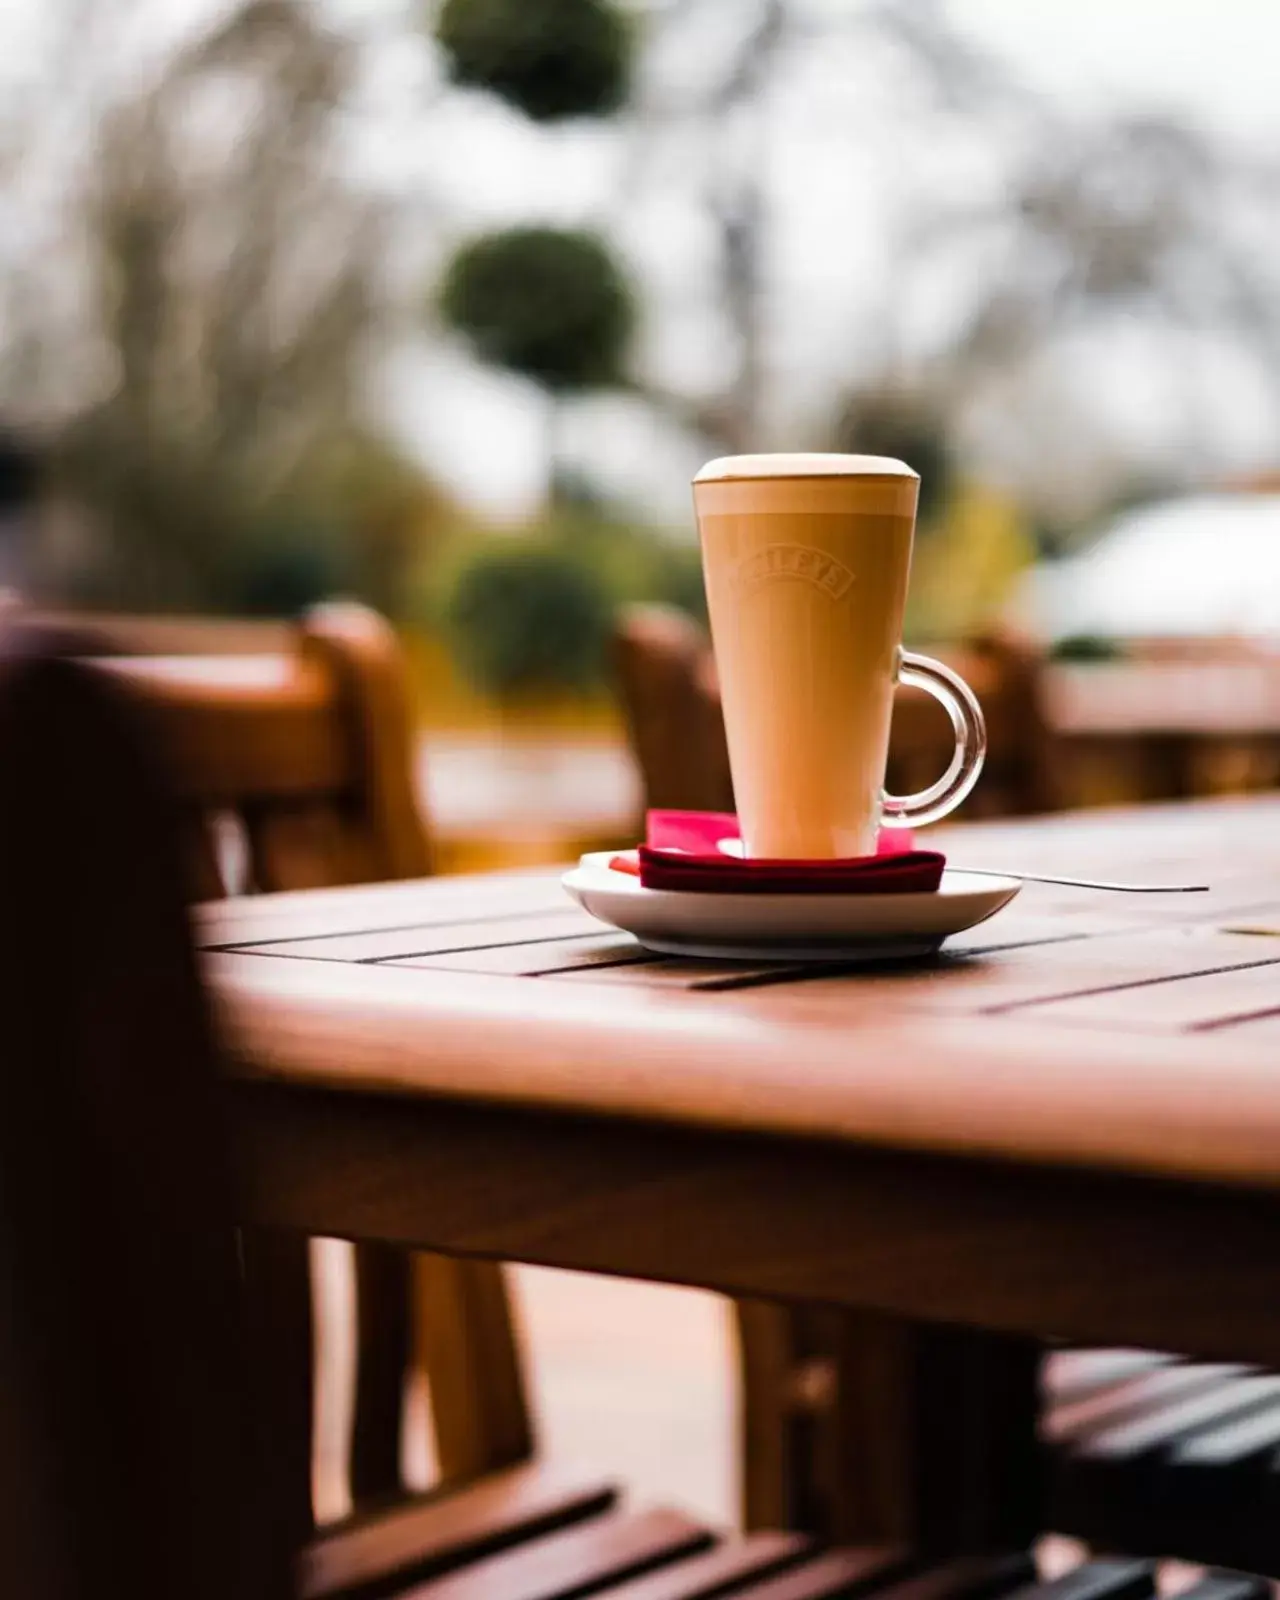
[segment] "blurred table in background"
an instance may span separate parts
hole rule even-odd
[[[1071,753],[1072,800],[1077,803],[1172,799],[1274,787],[1280,780],[1280,656],[1258,655],[1218,660],[1135,660],[1052,664],[1045,669],[1044,692],[1048,719]]]
[[[1065,746],[1067,803],[1089,805],[1187,798],[1271,788],[1280,784],[1280,657],[1213,661],[1127,661],[1051,664],[1045,668],[1043,689],[1048,721]],[[552,737],[427,733],[422,741],[421,781],[449,871],[560,860],[592,847],[607,847],[627,837],[638,811],[638,783],[622,743]]]

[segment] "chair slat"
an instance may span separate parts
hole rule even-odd
[[[303,1555],[298,1570],[300,1600],[369,1600],[401,1590],[411,1583],[443,1575],[469,1563],[606,1512],[616,1503],[617,1492],[613,1485],[588,1478],[575,1478],[536,1463],[489,1475],[476,1484],[418,1497],[383,1511],[359,1515],[320,1534]]]

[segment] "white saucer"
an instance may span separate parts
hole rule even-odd
[[[636,876],[610,869],[611,852],[586,854],[561,880],[569,894],[597,919],[635,936],[645,947],[660,952],[730,959],[841,960],[887,960],[932,953],[948,938],[993,916],[1018,894],[1021,881],[985,873],[945,870],[937,892],[880,894],[723,894],[645,889]]]

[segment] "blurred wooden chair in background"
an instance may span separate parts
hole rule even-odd
[[[1065,803],[1061,745],[1052,727],[1044,698],[1044,656],[1032,645],[1002,631],[980,635],[963,648],[932,651],[963,675],[982,703],[988,731],[988,750],[981,779],[961,812],[966,820],[1032,815],[1062,808]],[[935,700],[920,691],[906,688],[895,697],[887,784],[894,793],[912,793],[934,782],[950,761],[954,737],[948,720]]]
[[[691,617],[674,607],[637,604],[619,615],[613,638],[613,666],[632,754],[641,783],[644,809],[733,810],[733,794],[718,688],[705,634]]]

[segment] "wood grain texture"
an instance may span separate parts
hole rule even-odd
[[[762,1136],[436,1100],[308,1091],[286,1084],[244,1083],[237,1098],[248,1217],[338,1235],[702,1286],[741,1296],[869,1307],[927,1321],[955,1322],[1026,1334],[1174,1349],[1225,1358],[1280,1362],[1280,1310],[1270,1289],[1269,1264],[1280,1245],[1280,1200],[1273,1194],[1027,1165]],[[691,1217],[698,1227],[672,1226],[672,1219]]]
[[[297,1569],[300,1600],[325,1600],[340,1595],[345,1600],[365,1600],[402,1591],[407,1584],[446,1574],[472,1561],[601,1514],[616,1504],[617,1490],[607,1483],[532,1464],[492,1473],[477,1483],[413,1498],[380,1511],[365,1513],[322,1532],[303,1553]]]
[[[770,1532],[743,1537],[725,1536],[708,1551],[611,1588],[611,1600],[711,1600],[711,1597],[739,1590],[799,1564],[813,1549],[811,1541],[796,1533]]]
[[[708,1548],[713,1540],[706,1530],[678,1511],[659,1508],[638,1513],[611,1511],[528,1544],[472,1562],[464,1570],[414,1587],[414,1600],[574,1600]]]
[[[752,1584],[741,1593],[753,1600],[836,1600],[837,1596],[850,1598],[873,1594],[904,1571],[910,1563],[902,1553],[886,1549],[868,1548],[844,1548],[827,1552],[794,1568]]]
[[[889,979],[855,975],[731,992],[539,979],[223,955],[210,968],[243,1070],[305,1084],[424,1097],[440,1095],[771,1133],[792,1138],[918,1148],[1275,1187],[1279,1178],[1280,1098],[1274,1094],[1270,1044],[1252,1045],[1248,1029],[1172,1034],[1160,1025],[1160,987],[1143,987],[1153,1026],[1124,1032],[1038,1023],[1033,1009],[985,1017],[981,997],[988,974],[993,995],[1006,999],[1005,963],[1023,959],[1016,952],[983,957],[981,969],[942,967]],[[1199,958],[1173,961],[1158,940],[1124,981],[1205,969]],[[1226,934],[1208,940],[1207,967],[1251,966],[1262,940],[1242,951]],[[1053,947],[1043,949],[1035,997],[1052,998]]]

